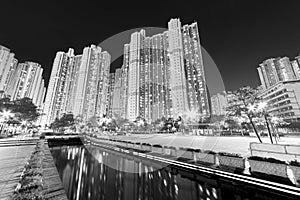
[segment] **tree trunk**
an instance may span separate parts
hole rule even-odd
[[[250,122],[254,130],[256,135],[260,142],[261,144],[262,142],[262,141],[259,135],[253,122],[251,118],[249,118],[250,120]]]
[[[268,131],[268,132],[270,139],[272,145],[273,143],[273,141],[271,132],[268,120],[266,115],[264,115],[264,116],[266,123]]]

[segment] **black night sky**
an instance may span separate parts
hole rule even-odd
[[[33,61],[40,63],[44,69],[44,77],[48,82],[55,53],[59,50],[67,51],[69,47],[73,47],[76,54],[81,54],[83,47],[99,43],[109,37],[122,31],[140,27],[167,27],[168,19],[177,17],[181,18],[182,24],[191,23],[196,20],[199,25],[202,44],[211,56],[217,65],[225,82],[226,89],[232,90],[245,85],[257,86],[259,82],[256,68],[260,62],[267,58],[281,56],[286,56],[293,58],[300,53],[300,2],[296,0],[277,1],[273,0],[248,1],[217,1],[213,0],[205,1],[197,0],[193,2],[184,0],[178,1],[161,0],[157,1],[138,1],[134,2],[128,1],[99,0],[89,1],[85,0],[79,1],[44,1],[2,0],[0,5],[1,9],[0,44],[10,48],[20,62]],[[113,68],[121,66],[121,62],[113,63]]]

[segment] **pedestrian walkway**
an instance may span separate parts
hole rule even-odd
[[[244,137],[238,136],[234,137],[218,136],[198,136],[184,135],[162,134],[140,134],[136,135],[132,134],[131,136],[110,136],[110,138],[113,138],[126,141],[145,143],[153,144],[159,144],[165,146],[171,146],[179,148],[180,147],[200,149],[205,150],[209,150],[217,152],[221,152],[238,153],[244,156],[250,156],[250,152],[249,147],[251,142],[258,142],[258,139],[255,137]],[[287,144],[300,145],[300,137],[281,137],[279,143],[280,144]],[[263,143],[270,143],[270,139],[267,137],[262,138]]]
[[[8,144],[10,143],[6,141],[4,146],[0,142],[0,199],[6,200],[11,199],[11,198],[20,178],[20,176],[27,161],[30,157],[33,150],[34,150],[35,144],[19,146],[13,146]],[[12,140],[11,143],[13,144],[15,141]]]
[[[44,144],[44,149],[45,155],[43,160],[43,164],[42,169],[43,167],[43,173],[42,171],[44,182],[43,189],[42,193],[44,198],[47,199],[63,200],[67,200],[68,198],[67,197],[56,167],[48,145],[49,144]]]

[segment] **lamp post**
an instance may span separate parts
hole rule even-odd
[[[258,105],[258,110],[261,110],[262,112],[262,114],[265,120],[267,127],[271,143],[272,145],[273,143],[272,135],[271,131],[269,121],[267,116],[268,114],[266,110],[267,103],[265,102],[260,102]]]

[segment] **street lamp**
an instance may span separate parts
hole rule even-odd
[[[266,112],[267,102],[260,102],[258,105],[257,109],[262,111],[262,116],[263,114],[266,123],[269,135],[271,143],[273,144],[272,134],[270,128],[269,121],[267,117],[268,113]]]

